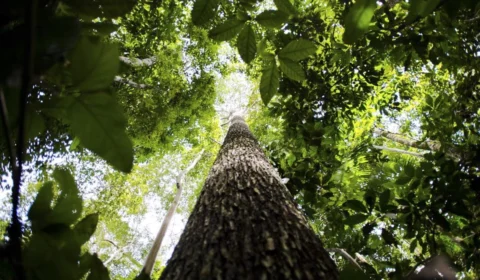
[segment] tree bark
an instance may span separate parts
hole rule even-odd
[[[303,214],[299,211],[290,194],[276,171],[269,162],[242,118],[234,117],[222,147],[208,176],[202,191],[179,242],[160,279],[327,279],[338,279],[338,273],[335,265],[324,248],[320,240],[309,226]]]

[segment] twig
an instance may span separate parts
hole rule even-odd
[[[221,143],[213,138],[212,137],[208,137],[209,139],[210,140],[215,143],[216,143],[221,146],[222,146],[222,143]]]
[[[327,248],[329,249],[325,249],[329,252],[333,252],[338,253],[344,257],[359,269],[362,271],[363,271],[362,267],[358,264],[352,256],[347,253],[344,249],[338,248]]]

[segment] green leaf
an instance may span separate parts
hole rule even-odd
[[[279,28],[283,26],[288,20],[289,15],[281,11],[273,10],[266,10],[257,16],[255,19],[259,24],[265,27],[270,28]]]
[[[274,2],[278,10],[290,15],[293,15],[297,13],[297,10],[292,4],[289,0],[274,0]]]
[[[357,200],[347,200],[343,205],[343,206],[353,210],[357,212],[361,212],[366,213],[368,212],[366,207],[365,206],[361,201]]]
[[[388,246],[389,245],[394,244],[394,245],[398,244],[397,240],[395,238],[392,233],[385,229],[385,228],[383,229],[381,234],[382,238]]]
[[[220,41],[225,41],[229,40],[233,38],[241,31],[245,24],[245,21],[236,19],[230,19],[214,28],[210,30],[209,35],[213,40]]]
[[[345,222],[346,225],[353,226],[360,223],[364,222],[368,217],[368,215],[360,214],[356,214],[347,218]]]
[[[414,239],[411,243],[409,249],[412,254],[414,252],[416,247],[417,247],[418,243],[417,239]]]
[[[294,40],[288,43],[278,54],[279,58],[289,59],[294,61],[298,61],[304,59],[308,57],[316,52],[317,48],[311,41],[303,39],[297,39],[299,40]]]
[[[408,2],[411,4],[410,5],[408,15],[405,21],[408,23],[414,20],[418,17],[423,17],[427,16],[434,11],[439,4],[440,4],[441,0],[412,0]]]
[[[33,203],[28,212],[28,217],[31,222],[34,223],[38,220],[42,220],[51,210],[51,205],[53,197],[53,182],[45,182],[39,191]]]
[[[115,0],[66,0],[62,1],[74,9],[74,11],[94,18],[99,17],[115,18],[123,16],[131,11],[137,2],[136,0],[123,0],[119,1]]]
[[[96,254],[94,254],[91,259],[91,270],[89,275],[86,280],[108,280],[110,279],[108,270],[107,269],[103,264]]]
[[[40,134],[44,131],[45,131],[45,122],[43,117],[39,114],[30,108],[28,108],[26,113],[25,122],[26,140],[29,140],[34,138]]]
[[[435,212],[433,212],[433,219],[434,223],[438,225],[444,229],[444,230],[449,231],[450,231],[450,224],[447,220],[442,214]]]
[[[368,206],[370,212],[372,211],[375,205],[376,199],[376,193],[374,191],[370,190],[369,190],[365,192],[364,196],[364,200]]]
[[[53,173],[53,177],[58,184],[60,189],[60,194],[54,207],[48,218],[48,224],[59,224],[70,225],[74,223],[80,216],[82,211],[82,200],[79,195],[77,187],[73,177],[67,169],[56,168]]]
[[[88,215],[86,217],[76,224],[74,228],[74,232],[76,237],[76,239],[79,245],[82,245],[88,241],[95,231],[98,223],[98,215],[99,214],[96,213]]]
[[[265,64],[262,70],[262,75],[260,83],[260,92],[262,100],[266,106],[268,104],[272,98],[277,92],[279,85],[279,74],[278,69],[276,65],[276,61],[272,60]]]
[[[409,176],[403,173],[402,172],[395,182],[398,185],[404,185],[408,183],[409,183],[412,178],[412,177]]]
[[[347,15],[345,21],[345,31],[343,35],[343,41],[347,44],[352,44],[363,36],[363,35],[368,29],[375,10],[377,5],[375,0],[357,0],[351,8]]]
[[[237,46],[239,53],[241,57],[244,61],[246,63],[250,63],[255,57],[257,50],[256,40],[254,31],[250,25],[246,25],[240,33],[237,39]]]
[[[349,280],[353,279],[358,280],[369,280],[370,278],[362,271],[352,264],[350,263],[349,262],[346,266],[340,273],[339,279],[342,280]]]
[[[388,189],[387,189],[381,193],[379,198],[379,202],[381,210],[384,211],[385,211],[390,200],[391,195],[391,191]]]
[[[289,78],[296,81],[301,82],[306,79],[305,74],[300,64],[289,59],[284,59],[280,58],[279,60],[280,64],[280,68],[283,73]]]
[[[404,167],[404,171],[407,176],[411,177],[415,177],[415,168],[410,164],[406,164]]]
[[[80,139],[83,146],[95,153],[104,159],[115,168],[124,172],[130,172],[133,164],[133,149],[132,144],[125,131],[126,123],[122,110],[113,97],[104,93],[96,94],[84,94],[75,98],[72,97],[72,102],[67,112],[72,132],[76,136]]]
[[[74,87],[80,91],[95,91],[107,88],[111,85],[119,69],[120,64],[119,57],[120,53],[117,45],[100,42],[102,41],[88,37],[82,37],[73,51],[70,58],[70,64],[69,69]]]
[[[197,25],[198,26],[202,25],[206,23],[214,17],[219,3],[219,0],[196,0],[193,6],[192,12],[191,15],[193,24]]]

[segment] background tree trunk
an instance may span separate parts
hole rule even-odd
[[[298,209],[286,187],[281,182],[279,175],[269,162],[241,117],[234,117],[224,143],[208,176],[202,191],[179,242],[160,279],[317,279],[338,279],[338,273],[335,265],[322,245],[320,240],[309,226],[304,216]]]

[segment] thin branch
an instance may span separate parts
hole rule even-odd
[[[142,59],[136,58],[132,58],[121,56],[119,58],[121,62],[122,62],[132,67],[136,67],[151,66],[156,63],[157,59],[155,56],[154,56],[147,58]]]
[[[139,278],[141,278],[140,276],[150,276],[151,273],[164,237],[171,220],[176,209],[181,195],[183,182],[186,175],[191,169],[193,169],[201,158],[205,150],[202,150],[198,155],[185,170],[181,171],[178,175],[176,180],[177,192],[173,201],[164,219],[150,251],[145,262],[145,264],[141,272]]]
[[[362,271],[363,271],[362,267],[358,264],[354,258],[343,249],[339,248],[327,248],[326,250],[329,252],[333,252],[338,253],[344,257],[359,269]]]
[[[379,150],[383,150],[393,152],[399,153],[406,154],[414,156],[423,158],[426,153],[428,153],[429,152],[417,153],[400,149],[387,147],[385,146],[372,145],[372,147]]]
[[[217,144],[221,146],[222,146],[222,143],[221,143],[213,138],[212,137],[208,137],[208,139]]]
[[[150,85],[144,84],[140,84],[133,81],[129,79],[118,76],[115,76],[114,81],[120,84],[123,84],[128,85],[134,88],[145,89],[149,89],[154,88]]]

